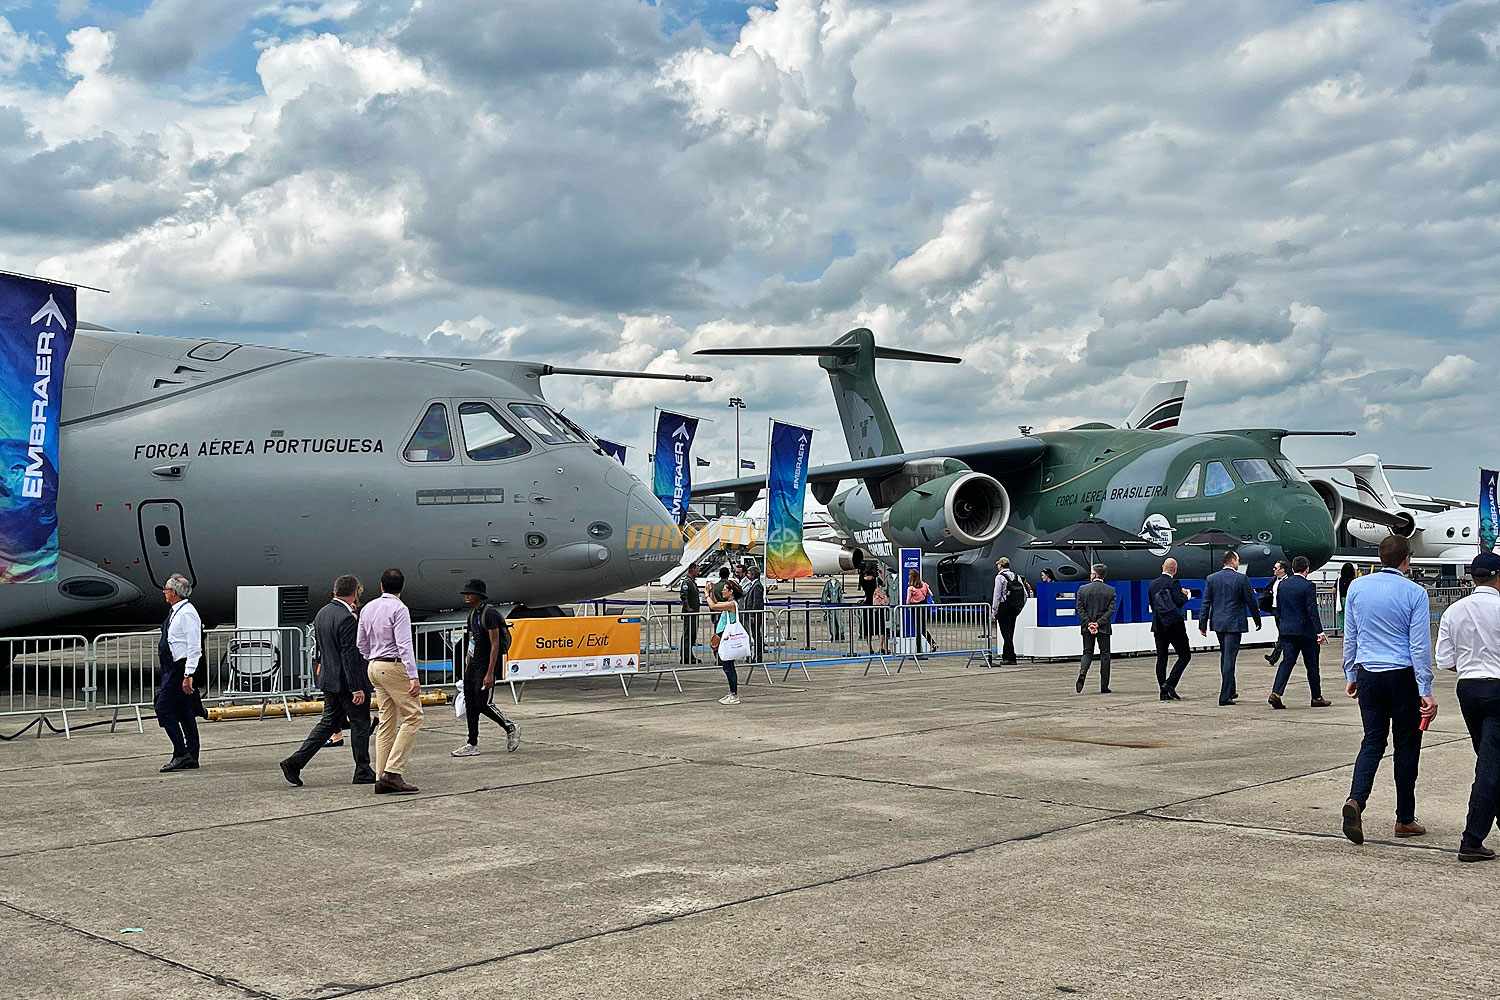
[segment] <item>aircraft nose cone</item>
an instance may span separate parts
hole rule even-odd
[[[1288,559],[1304,555],[1316,570],[1332,558],[1336,542],[1333,525],[1326,508],[1320,501],[1302,498],[1308,502],[1296,506],[1288,513],[1283,526],[1283,549]]]
[[[642,487],[637,487],[627,496],[626,531],[613,559],[621,585],[626,589],[642,586],[660,577],[680,561],[684,545],[681,531],[656,497]]]

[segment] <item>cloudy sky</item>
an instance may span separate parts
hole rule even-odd
[[[1492,414],[1500,307],[1500,3],[1492,0],[780,0],[0,0],[0,267],[110,287],[80,299],[84,317],[123,329],[346,352],[518,357],[594,366],[715,373],[709,388],[636,383],[551,385],[548,392],[599,434],[644,446],[654,404],[714,415],[705,446],[716,477],[732,472],[731,395],[746,396],[745,450],[763,451],[768,414],[819,427],[818,460],[846,457],[826,382],[811,361],[709,364],[688,355],[697,346],[822,342],[865,324],[885,343],[962,355],[961,368],[887,364],[883,381],[908,447],[1011,435],[1017,426],[1120,419],[1153,379],[1191,378],[1186,427],[1357,428],[1357,440],[1294,443],[1294,458],[1331,461],[1365,450],[1438,467],[1397,484],[1470,497],[1478,464],[1500,462]]]

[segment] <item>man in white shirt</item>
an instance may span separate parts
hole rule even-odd
[[[1458,855],[1460,862],[1492,861],[1497,854],[1482,843],[1497,821],[1497,798],[1500,794],[1500,555],[1481,552],[1471,564],[1471,574],[1476,585],[1473,593],[1450,606],[1441,618],[1435,653],[1435,666],[1458,672],[1457,696],[1477,757],[1466,825]]]
[[[182,574],[174,574],[164,584],[162,594],[169,607],[168,615],[162,626],[158,649],[159,659],[159,682],[154,704],[158,724],[166,731],[173,746],[173,758],[160,769],[162,773],[198,769],[200,748],[196,717],[202,713],[202,688],[195,684],[202,658],[202,620],[189,600],[192,584]]]

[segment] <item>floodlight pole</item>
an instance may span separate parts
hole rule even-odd
[[[736,470],[732,478],[738,478],[742,470],[740,440],[740,411],[744,409],[746,405],[743,399],[739,397],[731,397],[727,405],[734,410],[735,417]]]

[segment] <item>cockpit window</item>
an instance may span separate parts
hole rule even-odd
[[[1210,462],[1207,467],[1205,478],[1204,497],[1212,497],[1226,494],[1234,490],[1235,486],[1234,482],[1225,466],[1219,462]]]
[[[1233,464],[1243,482],[1247,485],[1271,482],[1278,482],[1280,478],[1269,460],[1261,459],[1243,459],[1234,461]]]
[[[1177,499],[1192,499],[1198,495],[1200,473],[1202,467],[1200,463],[1193,465],[1175,495]]]
[[[572,429],[554,412],[544,405],[519,403],[510,405],[511,412],[529,428],[535,436],[547,444],[586,443],[586,438]]]
[[[454,453],[447,416],[446,406],[441,403],[431,403],[404,450],[405,460],[412,462],[444,462],[452,460]]]
[[[1293,461],[1284,458],[1278,460],[1278,464],[1282,469],[1289,481],[1296,483],[1308,483],[1307,479]]]
[[[531,446],[518,430],[487,403],[467,402],[460,405],[459,416],[467,456],[474,461],[495,461],[519,456],[529,451]]]

